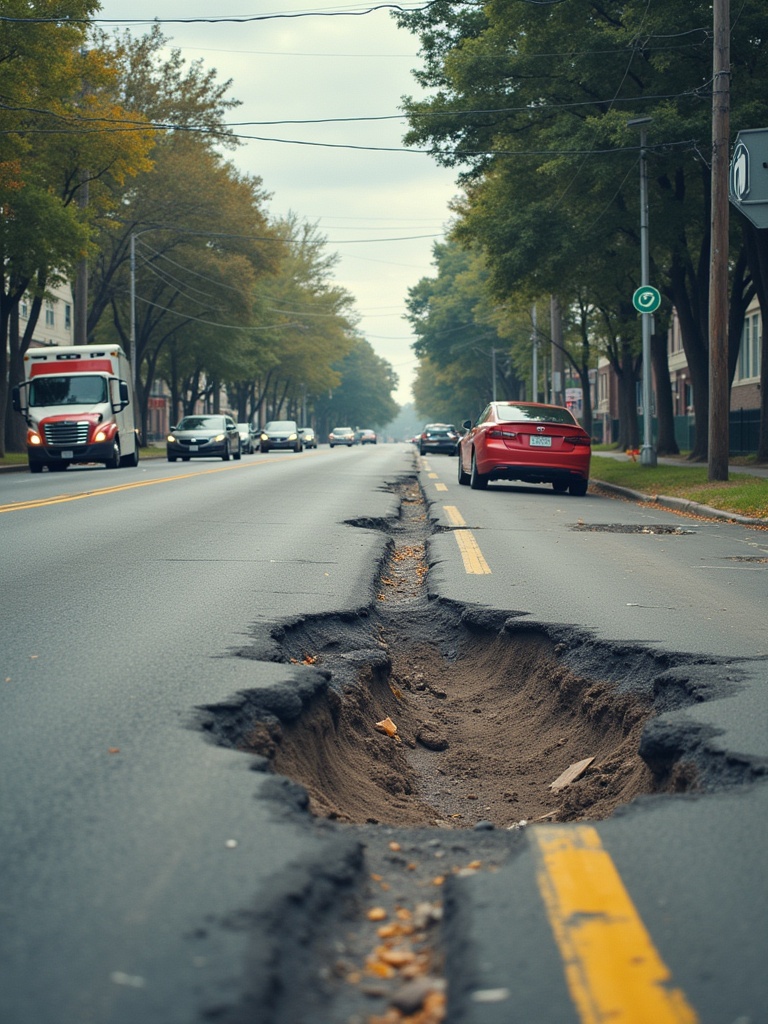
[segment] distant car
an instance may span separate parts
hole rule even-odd
[[[317,438],[314,431],[311,427],[299,428],[299,433],[301,437],[303,446],[308,449],[312,448],[316,449],[318,446]]]
[[[228,462],[231,457],[237,460],[241,458],[240,435],[237,426],[231,417],[224,415],[191,415],[183,418],[176,426],[171,429],[167,437],[167,458],[170,463],[179,460],[188,461],[192,458],[204,458],[219,457]]]
[[[377,444],[377,435],[373,430],[367,429],[360,429],[356,434],[357,443],[362,445],[369,444]]]
[[[340,445],[353,446],[356,442],[355,433],[351,427],[338,427],[333,429],[329,435],[329,444],[331,448]]]
[[[441,423],[427,423],[423,429],[422,433],[416,440],[421,456],[429,452],[438,453],[455,454],[460,434],[453,425]]]
[[[298,453],[302,451],[303,446],[297,423],[291,420],[269,421],[260,433],[260,448],[263,453],[276,449],[288,449]]]
[[[259,442],[257,430],[250,423],[244,422],[237,423],[237,428],[240,435],[240,443],[241,451],[247,454],[253,454],[258,448]]]
[[[588,488],[592,440],[567,408],[531,402],[491,402],[473,427],[469,420],[464,425],[468,431],[459,442],[458,483],[477,489],[485,488],[491,480],[518,480],[529,483],[551,483],[556,492],[584,496]]]

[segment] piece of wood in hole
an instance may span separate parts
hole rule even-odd
[[[569,766],[549,787],[553,792],[558,792],[583,775],[586,770],[596,758],[591,756]]]

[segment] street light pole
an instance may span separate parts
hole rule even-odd
[[[136,391],[138,379],[136,363],[136,321],[135,298],[135,234],[132,232],[130,236],[130,352],[129,354],[132,371],[134,392]]]
[[[643,406],[643,443],[641,449],[641,465],[656,466],[657,458],[652,439],[652,378],[651,353],[652,313],[644,312],[641,314],[642,340],[642,384]],[[646,126],[652,120],[649,116],[628,121],[628,126],[640,126],[640,229],[641,251],[641,287],[648,286],[650,274],[648,237],[649,225],[648,190],[646,156]]]
[[[537,307],[534,303],[532,310],[532,402],[538,402],[538,338],[537,315]]]

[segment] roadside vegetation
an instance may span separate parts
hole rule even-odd
[[[619,450],[638,447],[640,436],[636,388],[642,365],[641,322],[631,300],[641,275],[638,200],[639,123],[647,126],[651,280],[662,296],[651,344],[660,455],[677,454],[675,407],[665,340],[675,309],[697,424],[709,422],[709,291],[711,183],[708,161],[712,132],[712,4],[706,0],[626,0],[601,3],[429,4],[395,14],[396,21],[421,41],[421,67],[414,76],[428,97],[404,97],[407,145],[430,151],[441,165],[456,169],[459,186],[446,239],[434,244],[435,273],[409,290],[408,313],[419,364],[414,392],[417,407],[430,418],[458,423],[483,409],[492,394],[539,399],[548,394],[550,372],[561,405],[569,386],[583,391],[583,425],[592,432],[595,369],[602,358],[610,367],[617,394]],[[730,30],[730,121],[732,134],[768,123],[767,58],[764,0],[742,0]],[[757,295],[764,325],[768,319],[768,264],[763,233],[735,209],[730,219],[728,379],[733,384],[747,308]],[[760,457],[768,460],[768,331],[752,344],[762,350]],[[697,431],[695,459],[707,459],[707,430]]]
[[[707,466],[659,464],[655,467],[645,466],[629,457],[624,461],[593,452],[590,477],[594,481],[600,481],[627,488],[646,495],[664,495],[682,498],[724,511],[751,517],[768,518],[768,479],[734,472],[726,482],[709,482]]]
[[[0,162],[0,247],[3,257],[0,300],[0,454],[25,450],[26,424],[10,408],[11,389],[23,379],[23,360],[54,287],[76,282],[87,261],[88,289],[84,332],[90,344],[120,344],[134,362],[138,419],[146,436],[151,399],[161,385],[168,391],[171,423],[206,401],[213,412],[226,403],[240,421],[282,415],[306,419],[324,430],[340,421],[380,427],[395,417],[397,374],[360,333],[353,296],[333,281],[338,255],[329,251],[326,237],[297,213],[277,218],[270,211],[271,192],[259,176],[241,173],[231,156],[242,143],[228,124],[239,102],[202,60],[188,62],[156,23],[141,35],[119,30],[109,34],[90,21],[100,10],[95,0],[64,0],[52,18],[50,4],[41,0],[5,0],[0,38],[0,128],[4,147]]]

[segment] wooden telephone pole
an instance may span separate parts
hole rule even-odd
[[[712,121],[711,212],[711,250],[709,312],[709,387],[708,478],[711,482],[728,480],[730,394],[728,374],[728,285],[729,215],[728,177],[729,173],[730,55],[730,0],[713,0],[713,88]]]

